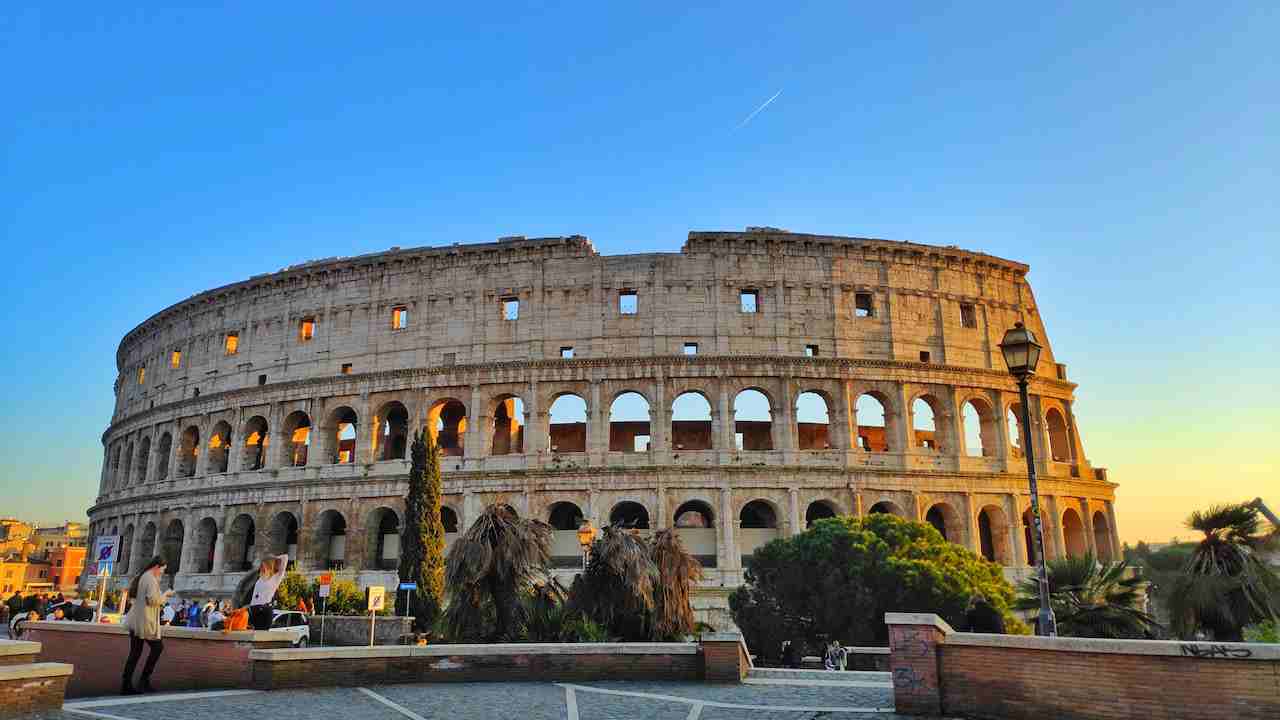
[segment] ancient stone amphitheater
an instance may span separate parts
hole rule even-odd
[[[1012,417],[1019,398],[997,347],[1005,329],[1023,320],[1047,345],[1031,390],[1032,441],[1039,464],[1049,555],[1118,554],[1113,483],[1086,459],[1073,411],[1073,385],[1051,349],[1023,264],[950,247],[750,228],[745,232],[691,232],[681,252],[604,256],[585,237],[505,238],[495,243],[407,249],[310,262],[198,294],[154,315],[126,335],[118,348],[115,413],[105,434],[100,493],[90,514],[94,536],[119,535],[118,574],[156,553],[167,555],[176,588],[198,594],[226,594],[258,554],[288,552],[302,572],[336,571],[368,584],[393,585],[407,476],[406,439],[424,425],[444,448],[445,525],[451,539],[489,502],[503,501],[556,527],[555,565],[568,575],[582,562],[574,531],[583,518],[651,530],[674,526],[707,569],[696,603],[713,625],[723,623],[727,593],[742,581],[743,558],[763,543],[833,514],[888,512],[933,523],[946,537],[1006,566],[1011,577],[1027,573],[1029,502],[1021,436]]]

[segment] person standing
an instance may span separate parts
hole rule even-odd
[[[285,570],[289,559],[287,554],[264,558],[260,565],[258,578],[254,585],[249,607],[249,624],[256,630],[270,630],[273,618],[272,604],[277,590],[285,576]]]
[[[161,591],[159,579],[167,566],[162,556],[155,556],[131,582],[129,594],[135,600],[124,620],[129,632],[130,650],[123,671],[121,695],[131,695],[153,691],[150,680],[163,649],[161,635],[160,612],[163,607],[168,607],[167,602],[174,591]],[[132,679],[137,663],[140,658],[144,641],[150,647],[137,689],[133,686]]]

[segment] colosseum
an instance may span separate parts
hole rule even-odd
[[[556,572],[570,576],[582,561],[575,531],[582,519],[649,530],[674,527],[707,570],[695,604],[711,625],[726,624],[727,594],[742,580],[744,557],[771,538],[798,533],[818,517],[885,512],[932,523],[949,539],[1005,566],[1010,579],[1027,575],[1030,511],[1016,388],[997,347],[1005,330],[1021,320],[1046,344],[1030,395],[1031,437],[1041,479],[1048,555],[1119,555],[1113,483],[1087,460],[1073,411],[1074,385],[1052,351],[1022,263],[950,247],[750,228],[743,232],[691,232],[680,252],[601,256],[586,237],[503,238],[493,243],[414,248],[308,262],[204,292],[158,312],[127,334],[118,347],[115,413],[106,432],[99,495],[89,514],[94,536],[118,535],[117,577],[155,553],[166,555],[176,590],[203,595],[226,595],[258,554],[287,552],[301,572],[337,571],[363,584],[393,585],[408,469],[406,439],[424,426],[443,448],[446,530],[450,541],[489,503],[501,500],[554,526]]]

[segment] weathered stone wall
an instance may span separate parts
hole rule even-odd
[[[600,257],[583,237],[404,250],[310,263],[197,295],[155,315],[127,335],[120,347],[116,411],[105,434],[100,495],[90,512],[93,534],[119,533],[124,541],[118,572],[157,551],[169,554],[179,590],[224,594],[233,587],[249,555],[290,550],[304,572],[339,567],[362,584],[395,582],[379,550],[380,528],[400,522],[408,468],[402,438],[420,428],[443,424],[445,504],[461,529],[489,502],[508,501],[522,514],[546,518],[556,502],[570,502],[599,527],[622,501],[640,504],[652,528],[668,528],[684,503],[695,503],[713,522],[715,547],[701,594],[718,599],[741,580],[742,556],[769,537],[797,533],[822,512],[864,514],[875,509],[938,522],[949,539],[989,554],[1016,575],[1027,565],[1025,463],[1005,421],[1018,396],[996,347],[1005,329],[1022,319],[1046,344],[1030,407],[1050,557],[1091,550],[1118,555],[1113,486],[1086,458],[1072,408],[1074,387],[1054,360],[1023,265],[950,247],[770,232],[692,233],[681,253]],[[624,392],[640,393],[649,405],[648,442],[637,450],[634,438],[647,434],[635,420],[609,427],[611,405]],[[770,405],[769,421],[734,419],[734,400],[745,389],[761,390]],[[551,404],[564,394],[576,394],[586,406],[585,424],[550,424]],[[699,393],[711,408],[709,421],[675,419],[672,403],[685,392]],[[799,422],[795,403],[805,391],[822,397],[830,423]],[[967,448],[962,416],[967,403],[979,409],[983,448]],[[743,510],[757,500],[773,514],[772,527],[742,527]],[[868,394],[884,406],[884,423],[857,417],[857,401]],[[916,432],[915,400],[929,404],[936,426]],[[308,445],[290,446],[299,422],[310,424]],[[742,312],[740,292],[757,292],[757,313]],[[620,312],[621,292],[636,292],[636,314]],[[519,299],[519,319],[504,319],[503,299]],[[407,326],[392,328],[393,309],[407,308]],[[524,417],[512,426],[513,397],[521,400]],[[226,352],[227,333],[238,333],[236,353]],[[256,436],[268,433],[261,468]],[[860,318],[857,306],[869,297],[872,315]],[[309,341],[302,338],[302,321],[312,321]],[[335,563],[335,535],[346,547]],[[355,438],[340,437],[351,422]]]
[[[319,614],[310,616],[310,640],[311,645],[341,646],[369,646],[370,622],[368,616],[324,616],[322,626],[322,618]],[[396,645],[402,636],[411,632],[413,618],[397,617],[379,617],[373,625],[375,645]],[[321,637],[323,627],[323,644]]]

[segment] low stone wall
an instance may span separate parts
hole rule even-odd
[[[72,666],[60,663],[40,663],[34,662],[41,648],[38,642],[0,640],[0,718],[26,717],[37,712],[61,710],[67,682],[72,672]]]
[[[310,624],[310,633],[309,642],[313,645],[340,646],[369,646],[370,620],[368,616],[326,616],[314,615],[309,618]],[[374,625],[374,645],[396,645],[401,636],[411,632],[413,617],[378,617]],[[323,644],[321,639],[323,617]]]
[[[285,688],[428,682],[642,680],[740,682],[750,664],[740,635],[705,637],[703,643],[450,644],[419,646],[398,646],[256,650],[252,654],[253,687],[264,690]]]
[[[1152,720],[1210,717],[1256,720],[1280,718],[1280,645],[1270,644],[1081,639],[957,633],[936,615],[889,613],[891,664],[897,713],[954,715],[1009,720],[1051,717],[1066,720],[1116,720],[1139,717]]]
[[[252,650],[289,647],[291,639],[287,633],[251,631],[226,633],[197,629],[165,627],[162,632],[164,650],[152,680],[154,687],[164,691],[199,690],[249,687],[252,682],[252,665],[249,659]],[[42,661],[69,663],[75,668],[66,689],[67,698],[117,694],[120,690],[123,667],[129,651],[128,631],[124,626],[73,622],[35,622],[27,625],[30,639],[40,643],[38,658]],[[144,647],[139,669],[150,650]]]

